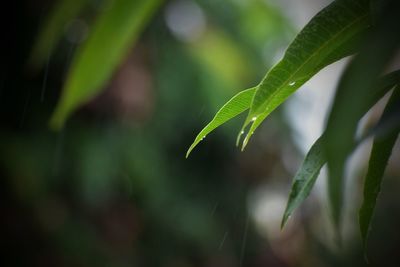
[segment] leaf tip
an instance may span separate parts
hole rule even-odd
[[[187,159],[189,156],[193,148],[194,147],[190,146],[186,153],[185,158]]]
[[[282,219],[280,227],[280,229],[282,232],[287,222],[288,216],[285,214]]]
[[[202,133],[201,131],[196,137],[195,139],[188,149],[186,153],[185,159],[186,158],[188,158],[192,151],[200,142],[201,141],[204,139],[204,135],[203,137],[200,137]]]
[[[245,151],[244,150],[246,147],[252,134],[252,133],[249,132],[244,139],[242,144],[241,151]]]
[[[283,214],[281,223],[280,227],[281,231],[283,230],[287,223],[290,218],[293,211],[293,210],[289,208],[289,203],[288,203],[285,209],[284,214]]]
[[[240,132],[238,134],[236,140],[236,144],[235,142],[237,148],[238,147],[239,147],[240,142],[241,138],[244,133],[243,127]]]

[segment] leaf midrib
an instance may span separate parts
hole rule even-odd
[[[264,103],[260,105],[260,106],[271,101],[280,91],[283,87],[287,86],[291,81],[297,74],[301,69],[302,67],[308,63],[311,59],[315,57],[317,53],[327,46],[330,43],[337,38],[340,34],[359,21],[363,19],[368,16],[368,12],[364,15],[356,18],[356,19],[341,30],[332,36],[332,38],[330,39],[322,45],[307,59],[300,65],[294,73],[289,76],[289,78],[284,81],[281,86],[276,89]],[[258,85],[261,86],[262,84]]]

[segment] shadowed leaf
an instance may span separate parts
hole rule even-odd
[[[307,198],[311,191],[314,185],[319,174],[321,169],[326,162],[326,158],[323,156],[322,151],[321,144],[323,136],[321,136],[312,146],[306,156],[302,165],[295,175],[291,190],[286,208],[283,217],[281,224],[281,228],[283,228],[290,217],[293,211]]]
[[[366,247],[369,230],[371,221],[376,204],[377,198],[380,191],[383,175],[393,147],[399,134],[400,129],[399,124],[385,136],[379,136],[375,137],[369,161],[368,169],[364,184],[364,199],[359,214],[359,224],[364,247]],[[382,116],[383,119],[388,116],[398,108],[400,99],[400,89],[396,87],[388,103]],[[397,120],[399,122],[398,117]]]
[[[293,180],[291,190],[286,208],[282,219],[281,228],[283,228],[293,212],[309,195],[314,185],[320,171],[323,166],[327,161],[325,156],[321,150],[324,140],[325,132],[312,146],[305,158],[300,168],[297,172]],[[373,105],[377,102],[396,84],[400,82],[400,71],[395,71],[388,74],[381,78],[373,87],[374,89],[369,100],[369,102],[364,105],[360,116],[364,115],[370,108]],[[352,150],[360,143],[371,135],[376,133],[376,129],[372,129],[371,133],[363,136],[351,149]]]
[[[382,73],[393,57],[399,46],[400,40],[400,35],[392,33],[400,31],[400,23],[398,14],[400,10],[398,1],[393,1],[384,13],[379,21],[371,30],[371,32],[360,52],[348,66],[343,74],[339,84],[329,117],[326,130],[327,135],[324,144],[325,154],[327,158],[328,166],[328,191],[333,222],[337,230],[340,230],[341,213],[343,201],[343,175],[345,162],[350,153],[355,141],[355,133],[357,128],[358,122],[364,111],[364,107],[370,100],[375,82]]]

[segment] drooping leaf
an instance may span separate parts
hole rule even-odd
[[[323,136],[323,134],[312,146],[305,158],[300,168],[297,172],[294,178],[292,186],[288,201],[282,220],[281,224],[281,228],[283,228],[293,212],[309,195],[314,185],[322,167],[326,163],[326,159],[322,152],[321,144]]]
[[[398,126],[391,130],[387,135],[375,137],[369,161],[368,169],[364,184],[364,197],[362,205],[359,212],[359,224],[364,247],[366,247],[371,221],[376,204],[377,198],[380,191],[383,175],[392,150],[400,131],[399,124]],[[396,88],[393,93],[388,103],[382,116],[382,119],[389,115],[398,108],[400,99],[400,88]]]
[[[400,22],[399,20],[400,4],[397,0],[392,2],[377,23],[372,29],[360,52],[348,66],[343,74],[337,90],[335,98],[330,115],[328,120],[326,132],[327,132],[325,147],[328,164],[328,191],[333,221],[337,230],[340,228],[341,214],[343,199],[343,178],[344,166],[346,159],[350,153],[354,142],[354,138],[360,116],[363,114],[363,106],[370,101],[371,92],[376,81],[393,57],[399,46],[400,42],[400,35],[392,33],[400,32]]]
[[[266,117],[300,87],[320,70],[326,66],[334,62],[355,52],[361,37],[366,30],[370,25],[369,0],[337,0],[325,8],[315,16],[311,20],[302,30],[288,48],[282,60],[269,71],[261,82],[252,101],[251,107],[247,118],[242,129],[245,129],[250,123],[252,124],[243,143],[243,148],[245,147],[250,137],[255,130]]]
[[[145,26],[147,22],[163,0],[115,0],[109,2],[99,16],[88,39],[80,48],[77,52],[73,60],[65,86],[64,86],[61,98],[51,119],[50,123],[53,128],[57,129],[61,127],[68,116],[78,107],[88,101],[100,92],[105,82],[109,80],[113,73],[117,65],[126,54]]]
[[[308,197],[313,187],[321,169],[327,160],[321,149],[325,138],[324,137],[326,133],[324,133],[312,146],[306,156],[301,166],[294,177],[287,205],[282,220],[281,227],[283,228],[289,218],[295,209],[299,207],[302,202]],[[360,116],[363,115],[396,84],[400,82],[400,71],[394,71],[382,77],[373,87],[373,92],[371,92],[371,97],[368,98],[369,102],[364,105]],[[360,143],[371,135],[376,133],[376,129],[372,129],[369,134],[364,135],[361,139],[357,141],[351,149],[354,150],[357,146]]]
[[[233,97],[219,110],[211,121],[211,122],[206,125],[200,132],[196,137],[194,141],[188,150],[186,154],[186,158],[187,158],[196,145],[208,134],[215,129],[221,125],[245,111],[250,107],[251,100],[253,97],[256,89],[255,87],[240,92]]]
[[[31,53],[29,61],[29,65],[34,68],[38,68],[42,67],[50,54],[54,49],[65,31],[65,28],[69,21],[75,18],[87,4],[89,0],[60,0],[55,2],[55,4],[45,21],[39,35],[36,40]]]

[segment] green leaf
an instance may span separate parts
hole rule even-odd
[[[136,40],[150,18],[156,11],[162,0],[115,0],[108,3],[98,18],[88,39],[79,49],[74,57],[68,77],[61,98],[51,119],[50,124],[52,128],[57,129],[62,127],[66,119],[76,108],[92,99],[97,94],[101,91],[105,84],[111,77],[116,67],[127,53]]]
[[[360,51],[350,63],[346,69],[340,81],[328,120],[326,131],[327,132],[326,141],[324,147],[328,163],[328,191],[333,221],[338,231],[340,229],[341,213],[343,198],[343,175],[345,162],[350,153],[355,140],[355,134],[360,117],[363,113],[364,106],[369,102],[374,85],[379,77],[392,59],[399,46],[400,40],[400,35],[394,33],[400,32],[400,23],[399,19],[400,5],[397,1],[392,1],[392,4],[388,6],[382,17],[371,30],[371,32]]]
[[[392,150],[400,131],[400,128],[397,124],[397,127],[391,130],[388,135],[375,137],[369,161],[368,169],[364,184],[364,199],[359,214],[359,224],[364,246],[365,249],[366,247],[371,221],[376,204],[377,198],[380,191],[383,175]],[[386,107],[381,119],[383,119],[397,109],[400,101],[400,88],[396,88],[393,93]]]
[[[82,10],[87,4],[89,0],[58,0],[55,4],[48,16],[47,16],[33,47],[28,64],[34,68],[38,68],[42,67],[50,54],[64,34],[65,28],[68,22],[77,17]]]
[[[322,153],[322,149],[321,145],[323,134],[312,146],[305,158],[300,168],[295,175],[288,201],[283,217],[281,224],[281,228],[283,228],[293,212],[309,195],[314,185],[322,167],[326,163],[326,159]]]
[[[325,139],[326,131],[312,146],[305,158],[301,166],[294,177],[287,205],[282,220],[281,227],[283,228],[289,218],[295,209],[299,207],[302,202],[307,198],[311,191],[319,174],[320,170],[327,161],[326,157],[321,149]],[[363,105],[360,117],[363,115],[396,84],[400,82],[400,71],[398,70],[384,76],[372,87],[374,88],[368,103]],[[357,145],[370,136],[370,134],[366,134],[352,146],[351,150],[355,149]],[[377,130],[372,129],[371,133],[375,134]]]
[[[269,71],[261,82],[253,99],[249,113],[242,130],[247,127],[250,123],[252,124],[243,142],[243,149],[247,144],[250,137],[263,120],[276,108],[282,103],[302,85],[324,67],[348,55],[353,54],[358,46],[359,40],[363,34],[370,25],[369,0],[337,0],[325,8],[314,17],[310,21],[297,36],[288,48],[282,60]]]
[[[186,159],[191,152],[198,143],[203,140],[205,136],[218,127],[246,110],[250,107],[251,100],[253,97],[256,89],[255,87],[240,92],[233,97],[219,110],[211,121],[211,122],[206,125],[200,132],[196,137],[194,141],[189,148],[186,154]]]

